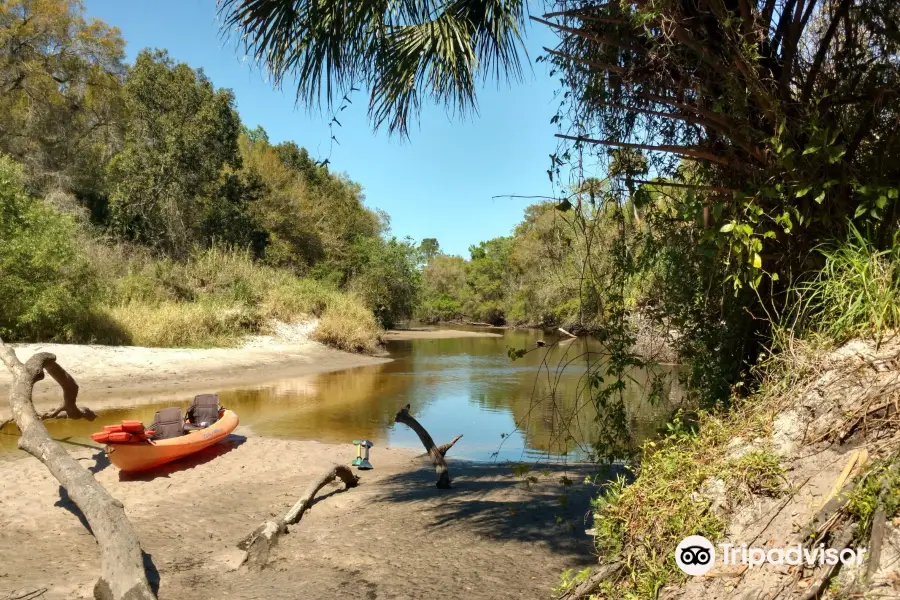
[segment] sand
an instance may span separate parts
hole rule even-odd
[[[427,339],[477,338],[494,337],[502,337],[502,334],[488,332],[476,331],[441,329],[409,329],[405,330],[391,330],[384,333],[384,340],[397,341]]]
[[[418,450],[375,447],[370,458],[376,469],[361,473],[361,486],[348,491],[325,487],[318,502],[277,546],[266,570],[259,574],[236,568],[240,554],[234,545],[262,521],[284,513],[310,481],[334,461],[347,462],[355,454],[353,446],[259,438],[236,435],[217,446],[144,477],[128,478],[108,463],[102,451],[67,444],[67,448],[117,498],[122,501],[157,574],[160,600],[343,598],[354,599],[416,599],[423,598],[514,599],[547,597],[564,568],[579,568],[595,562],[584,522],[595,487],[582,485],[583,471],[571,468],[566,472],[575,481],[564,507],[559,504],[561,470],[552,467],[532,485],[514,477],[509,466],[450,461],[454,489],[436,490],[434,470]],[[42,600],[88,598],[99,571],[98,549],[65,491],[36,459],[26,456],[0,465],[0,581],[0,599],[33,588],[47,588]]]
[[[315,325],[314,321],[297,325],[275,324],[273,335],[251,337],[239,348],[185,349],[63,344],[14,344],[13,348],[22,361],[37,352],[50,352],[56,355],[58,362],[71,373],[80,386],[80,402],[96,411],[115,406],[118,400],[127,398],[131,404],[136,397],[144,397],[149,401],[163,401],[171,397],[181,397],[214,389],[218,391],[246,387],[268,381],[383,363],[391,359],[343,352],[329,348],[308,338]],[[34,402],[39,411],[59,403],[60,391],[55,382],[48,378],[35,386]],[[5,369],[0,369],[0,397],[7,398],[11,377]],[[0,420],[9,413],[4,401],[0,407]]]

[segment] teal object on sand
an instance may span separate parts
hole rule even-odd
[[[351,465],[356,467],[361,470],[369,470],[374,468],[369,461],[369,449],[375,445],[367,440],[354,440],[353,444],[357,446],[357,457],[352,460]]]

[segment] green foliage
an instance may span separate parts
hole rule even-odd
[[[78,246],[78,232],[73,219],[28,196],[24,189],[24,175],[21,166],[8,157],[0,154],[0,274],[0,336],[9,341],[37,340],[56,341],[70,341],[85,337],[92,315],[90,309],[98,294],[98,282],[87,258]]]
[[[445,255],[435,255],[425,266],[422,271],[422,282],[420,298],[416,313],[417,318],[427,322],[454,321],[464,318],[463,305],[467,298],[469,293],[466,283],[467,269],[467,262],[461,257]]]
[[[352,4],[285,0],[225,0],[220,3],[223,31],[239,30],[246,49],[273,77],[277,86],[287,79],[297,82],[297,96],[312,104],[320,102],[324,92],[329,103],[361,82],[371,89],[369,113],[377,128],[387,121],[389,130],[405,134],[425,95],[446,106],[462,113],[475,108],[476,83],[480,75],[521,77],[519,55],[522,45],[520,34],[525,17],[525,3],[519,0],[495,0],[426,2],[411,0],[385,2],[359,1]]]
[[[420,274],[417,267],[420,255],[418,249],[409,240],[401,241],[393,238],[385,242],[380,238],[369,238],[355,245],[354,250],[357,256],[358,274],[353,277],[349,286],[371,308],[382,327],[392,327],[397,321],[412,316],[418,297]]]
[[[890,519],[900,512],[900,461],[896,458],[878,461],[869,468],[860,476],[860,480],[850,495],[847,507],[848,512],[860,523],[856,536],[858,540],[869,540],[873,516],[880,503],[884,505],[886,517]]]
[[[433,258],[441,253],[439,241],[435,238],[425,238],[420,243],[418,248],[426,262],[431,261]]]
[[[265,332],[272,320],[291,323],[317,317],[324,323],[323,331],[316,334],[323,342],[354,351],[373,351],[379,340],[379,326],[363,300],[323,283],[260,264],[249,253],[215,248],[193,253],[187,262],[153,258],[140,251],[129,251],[125,248],[111,249],[95,246],[95,261],[106,285],[101,311],[118,326],[128,343],[139,345],[205,347],[234,345],[247,335]]]
[[[880,340],[888,331],[900,328],[900,246],[894,241],[889,248],[879,251],[871,240],[851,224],[847,241],[830,244],[820,250],[826,265],[808,281],[797,284],[792,293],[797,302],[786,320],[793,321],[800,332],[815,333],[835,343],[840,343],[854,337],[875,337]]]
[[[234,106],[234,95],[228,90],[216,90],[205,76],[182,63],[175,64],[164,51],[142,51],[125,79],[124,92],[126,116],[122,151],[113,158],[108,167],[111,184],[110,210],[113,228],[126,238],[152,247],[175,257],[186,257],[201,225],[198,218],[203,199],[216,194],[221,171],[225,166],[238,167],[240,160],[237,144],[240,125]],[[242,186],[233,186],[225,191],[232,196],[245,191]],[[235,199],[226,197],[225,203],[235,205]]]
[[[782,465],[776,456],[764,449],[758,449],[737,457],[730,457],[723,449],[731,439],[740,436],[745,439],[752,439],[764,431],[764,416],[744,408],[729,416],[700,413],[695,427],[678,426],[661,440],[648,442],[644,447],[639,476],[634,481],[622,477],[610,484],[594,502],[595,543],[599,556],[620,558],[626,565],[626,576],[607,590],[607,598],[652,599],[667,584],[683,581],[685,577],[675,564],[674,549],[683,538],[689,535],[702,535],[714,542],[724,534],[726,524],[710,507],[718,493],[731,500],[751,492],[779,495],[784,491]],[[721,488],[714,493],[709,483],[721,481]]]
[[[95,197],[104,186],[103,161],[107,160],[110,152],[109,142],[116,139],[116,124],[121,118],[120,79],[124,71],[124,42],[118,30],[100,21],[85,18],[81,0],[5,0],[0,5],[0,74],[0,152],[5,152],[24,165],[32,192],[43,193],[55,188],[71,189],[81,198]]]
[[[420,257],[410,244],[390,239],[388,215],[365,207],[362,187],[345,176],[335,174],[291,141],[273,145],[262,127],[248,128],[240,122],[231,90],[219,89],[200,71],[172,60],[164,50],[143,50],[130,68],[124,64],[124,42],[117,31],[96,20],[86,20],[79,0],[14,0],[0,5],[0,59],[0,149],[24,164],[26,177],[5,191],[4,270],[8,275],[0,284],[7,302],[0,310],[0,333],[18,339],[57,339],[157,345],[227,345],[266,327],[269,319],[291,320],[311,315],[327,317],[328,341],[344,348],[372,350],[378,341],[377,319],[386,324],[411,315],[417,297]],[[353,332],[330,306],[340,307],[357,321]],[[46,195],[47,203],[26,196],[20,183],[34,196]],[[90,269],[83,254],[90,255],[95,268]]]

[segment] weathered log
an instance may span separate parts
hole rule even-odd
[[[63,403],[55,409],[47,411],[39,415],[40,420],[62,418],[94,420],[97,416],[90,408],[77,406],[77,398],[79,387],[75,379],[56,362],[54,357],[54,361],[49,361],[44,364],[44,370],[59,384],[63,391]],[[0,422],[0,430],[15,419],[11,418]],[[36,381],[40,381],[45,377],[42,371]]]
[[[828,584],[835,573],[839,563],[832,565],[827,564],[819,568],[816,575],[805,590],[799,597],[798,600],[812,600],[819,597],[822,592]],[[853,523],[836,532],[833,537],[834,541],[828,547],[832,549],[836,549],[839,552],[845,549],[852,540],[856,529],[856,524]]]
[[[412,429],[416,433],[432,460],[438,477],[436,486],[440,489],[449,489],[451,486],[451,480],[448,467],[444,458],[446,453],[463,435],[459,435],[450,442],[440,447],[436,446],[431,436],[418,421],[409,414],[410,405],[407,405],[399,411],[395,417],[395,422],[406,425]]]
[[[334,465],[325,472],[308,487],[300,498],[282,518],[277,521],[265,521],[239,543],[238,547],[246,552],[241,563],[255,569],[263,569],[267,563],[270,553],[277,543],[280,536],[287,532],[287,526],[297,523],[312,505],[315,497],[320,489],[336,478],[340,478],[347,489],[358,486],[359,479],[347,466],[339,465]]]
[[[137,536],[126,515],[122,503],[111,496],[103,486],[56,442],[49,435],[33,405],[32,398],[34,384],[43,378],[45,370],[59,383],[64,392],[63,408],[70,416],[84,413],[75,406],[78,388],[71,376],[57,363],[55,355],[48,353],[40,353],[33,356],[23,365],[12,350],[0,340],[0,358],[13,376],[10,395],[10,406],[13,419],[21,432],[19,447],[40,460],[59,482],[84,516],[100,548],[101,558],[101,575],[94,587],[94,597],[99,600],[155,600],[155,595],[147,579],[142,552]]]
[[[557,597],[560,600],[580,600],[587,597],[596,591],[602,583],[618,576],[624,568],[624,563],[617,561],[613,561],[604,564],[593,571],[588,578]]]
[[[576,338],[577,336],[566,330],[559,326],[558,331],[559,331],[564,334],[570,338]]]

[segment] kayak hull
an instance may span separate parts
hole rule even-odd
[[[225,410],[223,416],[215,423],[209,427],[174,438],[136,443],[107,443],[106,450],[110,462],[122,471],[132,472],[146,470],[190,455],[217,443],[229,435],[237,426],[239,421],[237,415],[232,410]]]

